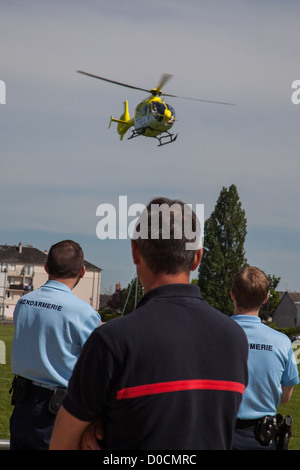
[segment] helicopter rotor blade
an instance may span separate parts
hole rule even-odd
[[[95,78],[111,83],[129,88],[139,90],[144,91],[148,93],[151,93],[151,90],[149,90],[142,88],[134,86],[120,82],[109,79],[96,75],[82,71],[78,70],[77,72],[91,77]]]
[[[164,73],[162,76],[158,85],[156,88],[156,90],[161,91],[161,90],[166,83],[171,79],[173,75]]]
[[[236,105],[233,103],[216,101],[212,100],[208,100],[195,98],[178,96],[177,95],[167,94],[163,93],[164,96],[176,98],[188,100],[198,101],[203,102],[217,104],[234,106]]]
[[[161,92],[161,89],[172,76],[173,75],[167,74],[163,74],[159,83],[157,87],[151,90],[131,85],[116,81],[103,77],[93,74],[78,70],[77,72],[85,75],[91,77],[105,81],[114,84],[118,85],[137,90],[143,91],[152,95],[158,92],[163,94],[163,96],[171,97],[176,98],[203,102],[216,104],[236,106],[234,103],[223,102],[211,100],[200,99],[196,98],[184,97],[171,94],[168,94]]]

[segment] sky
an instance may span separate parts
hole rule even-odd
[[[250,0],[153,0],[149,2],[141,0],[88,0],[80,2],[76,0],[0,0],[0,78],[6,85],[6,104],[0,104],[0,244],[30,244],[43,251],[58,241],[71,237],[81,244],[87,260],[102,269],[102,293],[113,291],[118,281],[125,288],[136,273],[131,257],[129,240],[100,240],[95,232],[100,217],[96,215],[99,204],[111,204],[118,210],[120,196],[127,196],[128,207],[137,203],[146,204],[155,196],[178,198],[191,205],[204,204],[205,219],[209,217],[223,188],[235,183],[247,219],[246,256],[248,263],[259,267],[267,273],[281,278],[279,290],[300,291],[300,189],[299,134],[300,106],[292,103],[292,83],[300,78],[300,51],[299,47],[300,3],[293,0]],[[78,69],[147,89],[155,88],[163,73],[173,74],[163,91],[180,96],[236,103],[234,107],[172,98],[165,100],[175,108],[177,120],[173,129],[178,135],[176,142],[158,148],[156,139],[141,137],[120,141],[114,124],[108,129],[110,115],[121,117],[124,101],[128,99],[130,115],[134,115],[135,106],[148,95],[143,92],[118,86],[78,74]]]

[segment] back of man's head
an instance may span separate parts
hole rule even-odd
[[[188,205],[178,200],[173,200],[166,198],[154,198],[147,206],[145,210],[141,215],[135,229],[134,236],[133,236],[142,256],[150,270],[154,274],[164,273],[169,274],[177,274],[180,272],[189,272],[195,258],[195,254],[199,247],[200,233],[200,224],[196,215]]]
[[[55,244],[50,248],[47,260],[47,269],[48,273],[52,278],[63,279],[75,279],[79,275],[84,263],[84,255],[82,250],[79,244],[71,240],[65,240]]]
[[[236,303],[237,307],[242,309],[245,311],[250,311],[255,309],[259,309],[266,299],[268,295],[270,286],[270,281],[264,272],[257,267],[247,266],[239,271],[234,277],[232,285],[232,290]]]

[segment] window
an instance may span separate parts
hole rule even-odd
[[[152,113],[155,119],[161,122],[163,119],[165,111],[166,108],[164,104],[160,102],[152,102]]]
[[[8,264],[3,262],[2,264],[1,262],[1,272],[7,272]]]
[[[32,276],[33,274],[33,267],[34,269],[33,265],[26,265],[25,268],[25,276]]]

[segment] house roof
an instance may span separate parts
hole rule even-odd
[[[105,309],[107,306],[107,304],[112,297],[112,294],[101,294],[100,301],[100,309]]]
[[[47,259],[47,254],[31,246],[27,246],[25,247],[21,246],[16,246],[0,245],[0,262],[14,263],[25,264],[31,264],[44,265]]]
[[[47,259],[47,253],[41,251],[36,248],[32,247],[31,245],[27,246],[22,246],[22,244],[12,246],[6,245],[0,245],[0,262],[22,264],[44,265]],[[102,270],[88,261],[84,260],[84,264],[88,270],[102,271]]]
[[[284,291],[279,291],[280,301],[286,295],[288,295],[291,300],[295,303],[296,302],[300,302],[300,292]]]
[[[84,264],[87,270],[93,270],[99,272],[103,271],[102,270],[102,269],[91,263],[85,260],[84,259]]]

